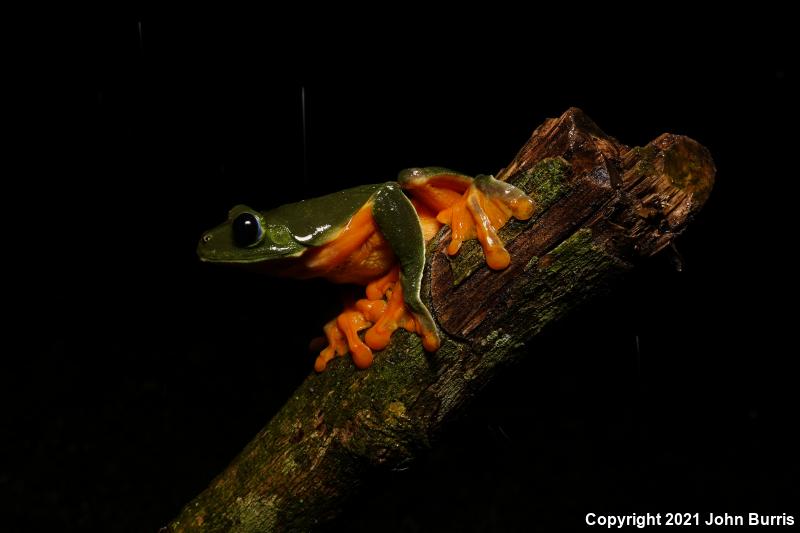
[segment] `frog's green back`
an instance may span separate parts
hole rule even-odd
[[[384,184],[370,184],[347,189],[323,196],[284,205],[262,213],[268,224],[278,224],[287,227],[296,241],[306,246],[319,246],[335,238],[343,227],[358,210],[367,203],[370,199]]]

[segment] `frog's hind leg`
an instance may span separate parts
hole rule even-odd
[[[423,345],[431,352],[439,347],[439,339],[431,318],[429,327],[423,326],[422,318],[418,318],[418,312],[412,312],[405,302],[405,293],[401,279],[400,264],[396,264],[384,275],[368,284],[366,288],[366,298],[353,303],[351,299],[345,303],[343,312],[323,326],[328,345],[319,354],[315,363],[315,371],[322,372],[333,358],[351,353],[355,365],[359,368],[368,368],[373,362],[373,350],[383,350],[389,343],[392,333],[400,327],[423,336]],[[362,342],[358,332],[368,328]],[[420,303],[423,311],[427,314],[427,309]]]
[[[424,348],[429,351],[435,351],[440,346],[440,340],[435,323],[428,309],[422,301],[420,295],[425,259],[425,243],[421,226],[416,210],[404,193],[394,184],[388,183],[376,194],[373,206],[373,216],[383,236],[389,243],[399,262],[397,282],[393,285],[386,287],[388,302],[385,308],[373,325],[365,334],[365,343],[373,349],[384,349],[393,333],[399,326],[422,335]]]
[[[534,210],[533,200],[515,186],[486,175],[480,175],[474,178],[442,168],[429,167],[403,170],[397,179],[401,187],[409,192],[415,201],[436,213],[438,222],[451,226],[452,236],[446,252],[450,255],[456,254],[465,240],[477,238],[482,246],[488,265],[494,269],[504,269],[510,264],[510,257],[496,232],[512,217],[522,220],[530,219]]]

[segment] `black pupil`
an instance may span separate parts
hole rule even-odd
[[[260,229],[258,220],[253,214],[247,213],[243,213],[236,217],[233,223],[233,234],[235,243],[239,246],[247,246],[256,242],[260,235]]]

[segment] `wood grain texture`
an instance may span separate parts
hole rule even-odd
[[[425,353],[418,338],[403,331],[396,333],[389,348],[376,354],[375,364],[366,371],[356,371],[348,357],[330,362],[327,372],[310,375],[275,416],[218,477],[163,530],[175,532],[218,532],[307,531],[334,517],[370,471],[403,467],[433,441],[445,422],[453,418],[499,370],[524,354],[524,343],[593,296],[607,290],[611,281],[671,243],[707,199],[714,181],[714,165],[708,150],[689,138],[665,133],[644,147],[630,148],[605,134],[577,108],[540,125],[514,159],[499,175],[529,193],[537,203],[537,212],[529,222],[511,221],[500,233],[513,259],[508,269],[498,272],[487,269],[479,246],[472,240],[453,259],[443,254],[450,230],[445,227],[429,245],[423,294],[443,334],[442,348],[434,354]]]

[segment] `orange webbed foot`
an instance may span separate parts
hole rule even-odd
[[[497,233],[512,217],[521,220],[527,220],[534,214],[534,201],[517,187],[488,175],[479,175],[473,179],[445,169],[430,168],[426,169],[409,169],[402,172],[399,179],[403,188],[411,193],[421,219],[427,210],[437,213],[434,221],[451,226],[451,240],[447,248],[448,255],[455,255],[465,240],[477,238],[482,246],[488,265],[493,269],[504,269],[510,264],[510,257]]]
[[[373,356],[372,351],[360,338],[358,333],[372,324],[355,306],[350,305],[335,319],[327,323],[323,328],[329,345],[320,352],[315,362],[315,370],[322,373],[328,362],[336,356],[343,356],[349,352],[352,356],[355,365],[359,368],[367,368],[372,364]]]
[[[512,216],[519,220],[527,220],[532,216],[534,209],[533,200],[514,186],[487,176],[478,176],[458,200],[449,207],[439,212],[437,219],[442,223],[450,225],[452,234],[447,250],[448,255],[455,255],[465,240],[476,238],[480,242],[489,267],[496,270],[505,269],[510,263],[510,256],[497,234],[498,230],[504,226]]]
[[[396,280],[384,293],[387,297],[387,301],[381,312],[374,321],[374,325],[367,330],[364,339],[367,345],[374,350],[382,350],[389,344],[391,336],[399,327],[422,336],[423,348],[432,353],[439,348],[440,340],[434,326],[429,327],[425,326],[426,319],[410,310],[404,299],[402,283],[395,275]],[[364,305],[365,300],[361,300],[358,305]]]
[[[424,326],[424,319],[409,310],[404,300],[402,286],[399,276],[399,267],[394,267],[390,272],[367,285],[366,292],[367,298],[359,300],[354,304],[348,304],[343,312],[336,318],[325,325],[324,330],[328,343],[327,347],[321,351],[315,362],[315,371],[322,372],[333,357],[351,353],[355,365],[359,368],[368,368],[373,363],[373,350],[381,350],[387,347],[394,332],[401,327],[422,337],[423,347],[428,351],[434,351],[439,348],[440,340],[436,331]],[[363,342],[358,333],[365,329]]]

